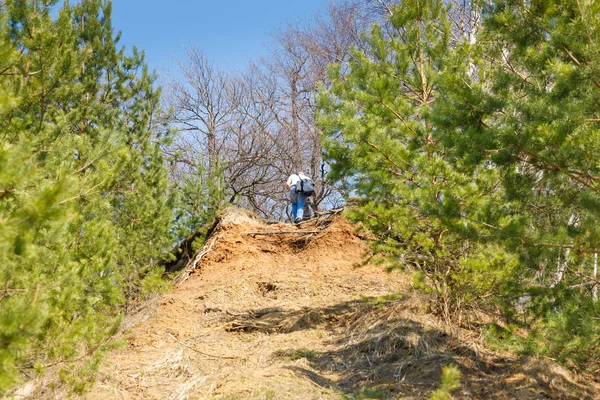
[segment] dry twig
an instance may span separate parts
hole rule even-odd
[[[176,338],[175,336],[169,333],[167,334],[178,343],[185,347],[205,356],[220,359],[235,359],[238,357],[224,356],[218,356],[202,352],[191,346],[190,346]]]

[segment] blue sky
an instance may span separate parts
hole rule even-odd
[[[159,1],[155,0],[113,0],[113,24],[115,31],[122,30],[121,45],[125,45],[129,50],[133,44],[146,51],[147,61],[150,67],[160,73],[165,69],[175,73],[177,68],[172,59],[185,60],[184,46],[193,45],[203,50],[219,67],[233,69],[243,69],[247,62],[265,54],[265,46],[272,40],[270,36],[274,29],[294,20],[311,18],[318,10],[325,8],[330,0],[202,0],[198,1],[184,0]]]

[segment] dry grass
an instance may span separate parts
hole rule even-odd
[[[111,354],[97,386],[85,399],[345,399],[378,398],[424,399],[438,386],[443,366],[453,363],[459,367],[463,376],[456,399],[594,399],[599,388],[546,360],[523,359],[489,350],[468,331],[449,332],[434,318],[425,312],[424,299],[410,289],[409,277],[397,272],[386,274],[381,267],[364,263],[365,246],[343,218],[333,215],[296,227],[284,224],[265,224],[259,219],[239,210],[222,216],[211,250],[205,253],[187,280],[149,307],[140,309],[127,324],[127,346]],[[309,237],[276,234],[260,235],[250,232],[294,229],[317,231]]]

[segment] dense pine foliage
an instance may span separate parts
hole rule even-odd
[[[86,0],[58,9],[54,1],[7,1],[1,8],[0,71],[1,86],[0,113],[0,393],[11,386],[22,376],[32,376],[46,365],[62,365],[62,377],[81,390],[106,346],[106,337],[117,329],[122,307],[146,291],[155,289],[160,281],[160,272],[156,267],[172,244],[169,234],[173,217],[167,194],[167,175],[160,146],[168,138],[152,121],[159,105],[159,96],[141,53],[134,49],[130,56],[117,47],[117,38],[111,26],[110,1]],[[87,361],[85,366],[72,362],[79,359]]]
[[[463,217],[459,208],[474,210],[482,207],[481,192],[493,186],[495,171],[485,169],[464,173],[450,165],[445,149],[437,138],[438,133],[431,121],[432,106],[437,95],[440,72],[450,50],[450,27],[442,1],[425,2],[404,2],[390,19],[393,35],[387,38],[377,26],[368,37],[368,50],[356,52],[344,74],[340,66],[332,71],[331,97],[323,99],[326,117],[322,124],[329,137],[326,146],[329,157],[334,159],[332,178],[340,179],[350,175],[351,189],[364,198],[353,216],[381,235],[376,249],[389,255],[397,266],[412,265],[418,269],[417,285],[428,279],[427,290],[434,291],[437,301],[432,305],[449,322],[468,305],[496,288],[499,275],[508,272],[512,265],[504,253],[494,248],[479,245],[475,240],[472,221]]]
[[[366,37],[367,45],[355,51],[350,61],[330,68],[331,85],[324,89],[320,98],[326,152],[334,167],[330,177],[359,202],[352,217],[380,235],[375,249],[398,266],[415,268],[415,285],[433,294],[431,307],[448,321],[459,321],[469,307],[502,313],[509,330],[490,325],[484,332],[493,343],[529,353],[545,353],[595,369],[599,368],[600,304],[597,299],[597,253],[600,248],[597,219],[600,215],[598,152],[600,144],[600,1],[505,1],[483,2],[461,11],[471,18],[457,19],[457,11],[441,0],[406,0],[391,10],[390,25],[373,29]],[[510,333],[521,326],[531,332],[526,339]]]

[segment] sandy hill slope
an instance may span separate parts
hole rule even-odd
[[[425,399],[439,383],[442,366],[453,363],[460,367],[463,375],[456,399],[594,399],[599,388],[589,382],[581,383],[565,370],[547,361],[536,359],[522,359],[489,351],[475,338],[469,338],[467,333],[452,336],[432,317],[427,315],[423,299],[411,291],[406,272],[385,273],[382,267],[363,263],[367,248],[341,216],[331,216],[296,227],[288,224],[269,225],[242,211],[230,210],[222,216],[220,223],[203,250],[187,266],[188,272],[173,291],[142,307],[126,321],[124,329],[125,346],[109,355],[98,382],[86,399],[337,399],[388,398]]]

